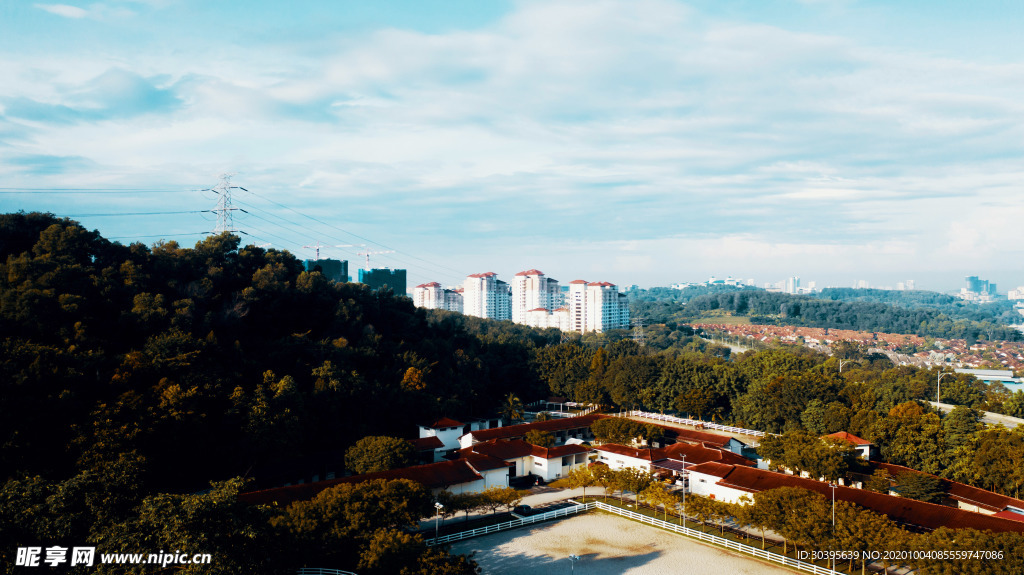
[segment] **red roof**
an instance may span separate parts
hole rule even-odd
[[[542,308],[537,308],[529,310],[528,311],[534,312],[539,311],[544,312],[548,312],[548,308],[544,308],[540,307]]]
[[[683,441],[696,444],[701,443],[705,443],[721,447],[727,446],[734,437],[701,431],[655,424],[655,425],[671,433],[666,433],[666,437],[673,438],[677,441]]]
[[[1010,520],[1024,522],[1024,515],[1016,512],[1010,511],[1000,511],[992,516]]]
[[[608,283],[610,282],[592,282],[587,284],[589,286],[610,287],[615,287],[616,284]]]
[[[690,464],[699,464],[707,462],[717,462],[727,464],[752,466],[756,463],[749,459],[729,451],[703,443],[696,445],[677,443],[672,445],[656,450],[658,459],[671,459],[682,460],[685,456],[685,461]]]
[[[529,270],[523,271],[516,274],[514,275],[519,276],[542,275],[545,275],[540,271],[536,269],[531,269]]]
[[[485,273],[472,274],[467,277],[474,278],[480,278],[493,277],[497,275],[496,273],[492,272],[483,272]]]
[[[712,461],[701,463],[689,469],[691,471],[724,478],[733,470],[734,466]]]
[[[949,496],[956,500],[983,508],[989,511],[1001,511],[1010,506],[1024,508],[1024,501],[989,491],[980,488],[949,480],[940,478]],[[870,466],[887,470],[893,476],[905,472],[923,473],[906,467],[880,462],[871,462]]]
[[[415,286],[418,288],[437,287],[441,287],[439,283],[437,282],[429,282],[431,283],[426,283]]]
[[[460,427],[464,425],[462,422],[459,422],[450,418],[444,417],[437,420],[430,425],[422,426],[424,427],[438,429],[436,428],[455,427]]]
[[[660,458],[653,454],[651,449],[645,449],[637,448],[616,444],[603,444],[595,447],[595,450],[613,453],[620,455],[652,462]]]
[[[443,443],[437,436],[429,436],[420,438],[407,440],[410,444],[411,443],[416,451],[425,451],[443,448]]]
[[[478,472],[484,464],[475,459],[483,456],[475,456],[472,460],[468,459],[453,461],[445,461],[399,469],[353,476],[318,482],[269,489],[239,494],[239,501],[251,504],[267,504],[275,502],[284,505],[295,501],[311,499],[327,488],[344,483],[357,483],[377,479],[393,480],[398,479],[408,479],[422,484],[428,488],[441,488],[482,479]]]
[[[571,282],[569,283],[571,284],[585,284],[589,283],[585,280],[575,280]]]
[[[544,421],[514,425],[470,432],[475,441],[488,441],[494,439],[504,439],[523,438],[530,430],[537,430],[553,432],[582,428],[588,428],[595,421],[608,416],[597,414],[589,414],[584,416],[568,418],[561,418]]]
[[[958,529],[965,528],[1003,532],[1009,531],[1024,532],[1024,523],[931,503],[927,503],[907,498],[883,494],[867,490],[840,486],[835,488],[835,498],[852,503],[887,516],[898,523],[913,525],[931,530],[943,527]],[[743,466],[731,466],[731,471],[717,484],[753,493],[780,487],[797,487],[814,491],[828,497],[832,497],[832,489],[828,483],[800,477]]]
[[[830,437],[840,439],[856,445],[874,445],[870,442],[845,431],[841,431],[835,433],[829,434],[823,437]]]
[[[460,449],[458,453],[459,457],[467,457],[475,454],[484,455],[502,460],[508,460],[523,457],[528,455],[548,459],[581,453],[588,453],[589,449],[580,445],[566,445],[546,448],[531,444],[518,438],[510,440],[493,440],[475,444],[468,448]]]

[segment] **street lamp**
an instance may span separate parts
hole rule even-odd
[[[833,542],[835,539],[835,492],[838,486],[830,482],[829,485],[832,490],[832,532]],[[835,555],[833,552],[832,557],[832,570],[835,571]]]
[[[569,557],[569,558],[571,562],[571,572],[575,573],[574,572],[574,569],[575,563],[581,559],[581,557],[577,555],[573,554],[572,553]]]
[[[435,523],[435,543],[436,545],[439,534],[439,525],[440,513],[443,508],[444,510],[444,505],[439,502],[435,502],[434,505],[436,510]]]
[[[955,375],[955,373],[947,372],[940,372],[937,377],[937,399],[936,403],[941,403],[941,379],[948,375]]]
[[[682,515],[684,530],[686,526],[686,505],[685,501],[688,481],[688,474],[686,470],[685,455],[682,456],[683,478],[683,495],[682,500],[683,504]]]

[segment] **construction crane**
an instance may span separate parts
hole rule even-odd
[[[364,269],[368,271],[370,270],[370,255],[384,254],[389,253],[395,253],[395,250],[388,250],[384,251],[376,251],[360,252],[356,255],[365,256],[366,260],[366,266]]]
[[[334,248],[357,247],[365,247],[365,244],[355,245],[348,244],[338,245],[322,245],[318,239],[314,245],[307,245],[302,247],[309,249],[315,249],[315,260],[320,260],[320,251],[321,247],[325,248],[329,248],[334,247]]]

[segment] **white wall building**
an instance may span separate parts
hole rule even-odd
[[[507,283],[497,279],[497,274],[492,272],[467,275],[463,290],[463,313],[471,316],[499,320],[511,320],[511,300],[509,287]]]
[[[461,312],[463,311],[463,301],[462,294],[455,290],[447,289],[442,288],[440,284],[436,282],[432,282],[416,286],[413,291],[413,301],[415,306],[430,309],[440,309]]]
[[[526,315],[528,311],[542,308],[548,310],[553,310],[561,307],[562,297],[557,280],[545,277],[542,271],[534,269],[517,273],[511,284],[511,318],[514,323],[527,324]]]

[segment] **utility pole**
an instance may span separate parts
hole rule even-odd
[[[249,191],[242,187],[231,185],[231,179],[234,174],[228,173],[220,175],[221,183],[214,187],[206,190],[218,195],[218,200],[217,207],[213,210],[217,215],[217,223],[213,233],[218,234],[226,232],[235,233],[239,230],[234,229],[233,216],[233,211],[239,210],[233,206],[231,195],[233,190],[238,189],[244,191]]]
[[[634,328],[632,336],[633,341],[637,343],[641,347],[645,347],[645,338],[644,327],[642,319],[637,318],[634,322]]]

